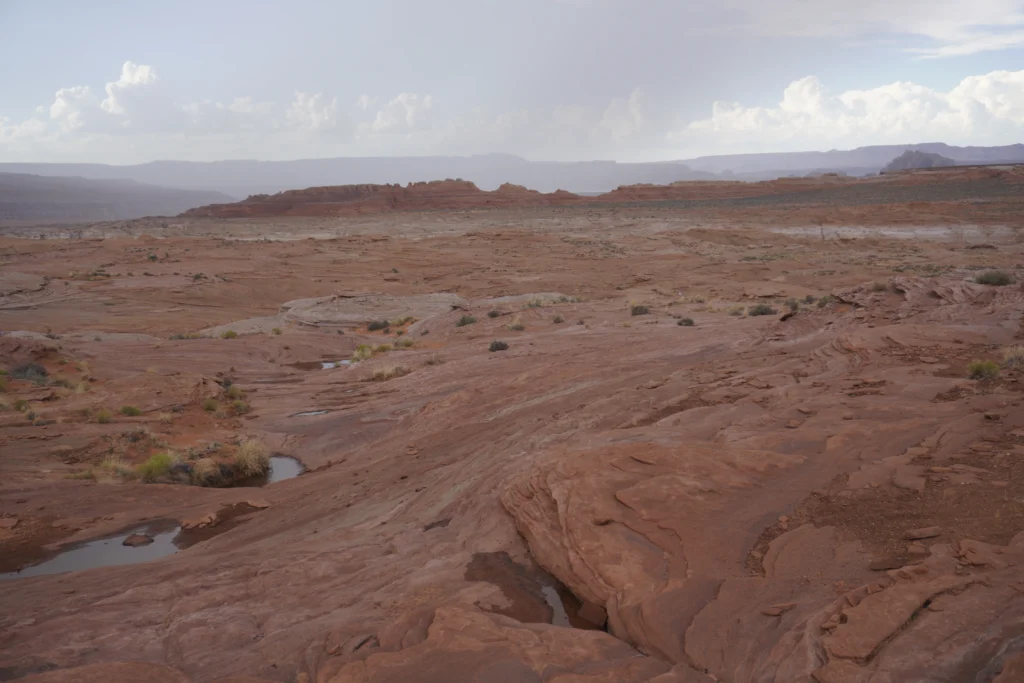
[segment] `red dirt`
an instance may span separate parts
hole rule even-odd
[[[1024,245],[1019,171],[953,169],[868,180],[823,179],[618,190],[620,200],[560,197],[555,207],[521,189],[498,192],[523,203],[484,210],[474,189],[309,190],[329,202],[250,201],[253,218],[147,219],[48,232],[48,240],[0,237],[0,367],[38,361],[50,373],[45,381],[8,379],[0,403],[0,558],[21,566],[67,543],[101,538],[145,520],[210,521],[247,511],[184,551],[152,562],[0,582],[0,678],[52,683],[83,680],[376,682],[537,680],[680,682],[1010,681],[1020,670],[1024,615],[1024,517],[1021,513],[1024,375],[1011,347],[1024,343]],[[96,469],[111,453],[136,463],[155,450],[171,450],[185,462],[215,441],[229,451],[245,437],[303,461],[306,474],[259,490],[123,480]],[[606,632],[553,625],[538,595],[549,575],[608,626]],[[226,405],[227,377],[244,393],[250,412],[203,411],[205,397]],[[307,369],[381,343],[393,346],[347,368]],[[976,358],[1000,362],[999,377],[978,382],[965,375]],[[1015,276],[1008,287],[977,285],[975,275],[995,267]],[[767,193],[723,203],[709,196],[731,190]],[[353,214],[282,215],[325,206]],[[775,315],[742,315],[758,302],[771,305]],[[94,419],[102,407],[115,412],[109,424]],[[366,328],[381,318],[395,323],[386,331]],[[141,408],[137,418],[117,412],[125,404]]]

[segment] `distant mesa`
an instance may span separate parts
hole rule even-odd
[[[915,169],[922,169],[953,166],[959,165],[957,161],[938,154],[914,150],[907,150],[884,167],[881,172],[886,173]]]

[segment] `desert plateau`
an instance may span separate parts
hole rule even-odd
[[[160,683],[855,683],[1024,681],[1024,165],[944,166],[858,178],[834,174],[753,182],[705,180],[626,186],[594,197],[503,185],[489,192],[462,180],[308,188],[191,209],[179,215],[81,224],[10,226],[0,237],[0,679],[42,683],[141,681]]]

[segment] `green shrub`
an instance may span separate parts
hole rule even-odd
[[[632,316],[646,315],[650,312],[648,307],[643,305],[633,305],[630,310]]]
[[[274,327],[271,331],[273,335],[280,335],[282,334],[282,330],[278,327]]]
[[[968,365],[969,378],[978,380],[993,379],[998,375],[1000,370],[999,366],[996,362],[988,360],[974,360]]]
[[[377,331],[386,329],[390,327],[389,321],[385,320],[375,320],[368,323],[367,327],[368,331]]]
[[[222,332],[220,336],[223,339],[234,339],[238,336],[236,332],[232,330],[227,330]]]
[[[747,308],[747,316],[756,316],[773,315],[777,313],[777,311],[767,304],[759,304]]]
[[[40,363],[31,362],[16,366],[8,373],[8,377],[15,379],[27,380],[37,384],[45,382],[49,372]]]
[[[232,400],[236,400],[244,398],[244,392],[239,386],[234,384],[230,384],[226,389],[224,393],[227,398]]]
[[[790,311],[795,312],[799,309],[799,302],[795,299],[791,298],[786,301],[786,305]]]
[[[394,347],[390,344],[381,344],[376,346],[373,350],[375,354],[378,353],[387,353],[393,350]]]
[[[408,348],[414,345],[415,342],[411,339],[407,337],[402,337],[395,342],[395,346],[401,348]]]
[[[97,411],[95,415],[96,421],[101,424],[106,424],[111,423],[113,419],[113,415],[110,410],[102,409]]]
[[[470,325],[476,323],[477,321],[475,317],[468,315],[462,315],[456,324],[456,327],[462,327]]]
[[[205,411],[210,412],[214,412],[218,409],[219,405],[217,400],[213,398],[206,398],[202,403],[202,407]]]
[[[150,261],[154,262],[158,260],[158,256],[154,253],[150,253],[147,257]]]
[[[564,320],[562,316],[561,315],[557,315],[553,317],[552,322],[555,324],[560,324],[564,322]]]
[[[488,317],[493,319],[496,318],[500,317],[502,315],[500,311],[496,310],[492,310],[487,313]]]
[[[169,453],[165,452],[156,454],[137,467],[137,472],[140,478],[144,481],[150,482],[160,477],[167,475],[175,462],[175,458]]]
[[[357,362],[370,359],[373,355],[373,348],[371,345],[361,344],[355,350],[351,358],[352,362]]]
[[[677,324],[680,326],[694,326],[695,324],[693,319],[688,317],[683,318],[679,319]]]
[[[508,344],[502,341],[492,341],[489,347],[489,352],[495,352],[507,350],[509,348]]]
[[[232,411],[235,415],[242,415],[248,413],[250,410],[250,406],[246,401],[242,400],[234,400],[231,405]]]
[[[834,299],[832,295],[826,295],[817,300],[817,308],[823,308],[832,303]]]
[[[815,303],[816,299],[817,298],[813,295],[808,294],[805,298],[804,296],[803,302],[808,305],[813,304]]]
[[[975,277],[975,282],[982,285],[999,286],[1009,285],[1013,282],[1013,278],[1006,272],[997,270],[993,270],[982,273]]]
[[[141,415],[142,411],[138,408],[134,406],[129,405],[121,406],[120,412],[126,416],[133,417]]]

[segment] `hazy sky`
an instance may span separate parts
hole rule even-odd
[[[1024,0],[403,0],[315,1],[311,0],[123,1],[0,0],[0,161],[84,161],[130,163],[161,159],[280,159],[335,156],[512,153],[535,159],[664,160],[719,153],[845,148],[868,144],[943,141],[953,144],[1006,144],[1024,141]]]

